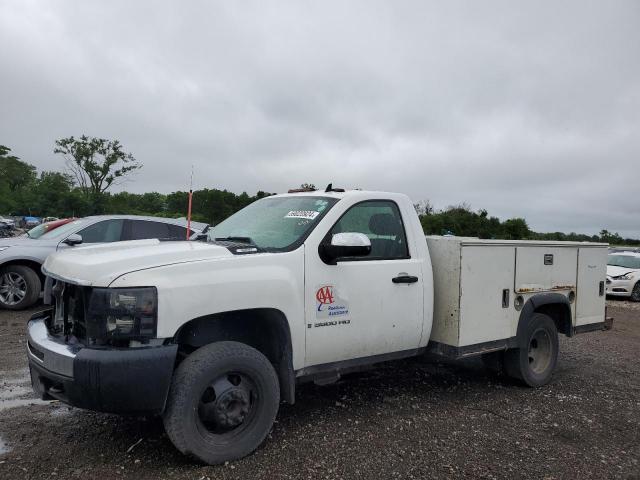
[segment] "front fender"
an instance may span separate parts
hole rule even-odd
[[[281,311],[288,320],[291,336],[293,369],[303,368],[305,338],[304,321],[304,246],[291,252],[242,255],[182,264],[176,264],[136,271],[121,276],[111,283],[111,287],[156,286],[158,293],[158,338],[173,338],[180,327],[192,319],[229,311],[256,309],[275,309]]]

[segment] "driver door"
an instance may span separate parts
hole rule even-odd
[[[315,249],[308,248],[305,253],[305,276],[306,366],[323,364],[409,350],[418,347],[422,328],[423,288],[422,265],[420,260],[411,258],[400,210],[395,202],[388,200],[372,200],[358,203],[350,207],[330,229],[322,242],[328,242],[334,233],[353,232],[366,234],[373,247],[369,256],[339,259],[335,265],[326,264]]]

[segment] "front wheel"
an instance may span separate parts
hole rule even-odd
[[[506,352],[504,365],[507,375],[520,380],[530,387],[539,387],[549,382],[557,363],[559,350],[558,333],[554,322],[549,316],[536,312],[527,326],[524,335],[524,344],[522,348],[511,349]]]
[[[181,363],[174,374],[163,419],[167,434],[177,449],[208,464],[217,464],[241,458],[252,452],[263,442],[273,425],[279,406],[279,382],[273,366],[263,354],[248,345],[236,342],[217,342],[198,349]]]
[[[630,298],[632,302],[640,302],[640,281],[634,285]]]

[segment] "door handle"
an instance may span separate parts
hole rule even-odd
[[[402,283],[407,284],[409,284],[417,282],[420,279],[416,276],[404,275],[399,275],[399,276],[392,278],[392,282],[396,284]]]

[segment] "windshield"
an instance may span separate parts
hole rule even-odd
[[[41,224],[31,229],[26,233],[29,238],[35,239],[39,238],[49,231],[65,224],[69,221],[56,221],[54,222],[49,222]],[[57,223],[60,226],[53,225]]]
[[[307,236],[326,212],[336,203],[338,199],[323,197],[299,196],[297,197],[268,197],[257,201],[239,211],[208,231],[208,237],[209,241],[225,239],[247,243],[251,243],[260,248],[269,251],[281,251],[293,248]]]
[[[40,237],[45,233],[48,231],[47,225],[46,227],[45,224],[41,224],[27,231],[27,235],[29,238],[36,239]]]
[[[632,269],[640,269],[640,257],[638,257],[627,255],[609,255],[608,265],[615,266]]]
[[[86,219],[80,219],[72,221],[54,229],[41,234],[39,238],[44,239],[51,239],[69,235],[76,232],[81,226],[88,222]],[[29,234],[32,232],[30,230]]]

